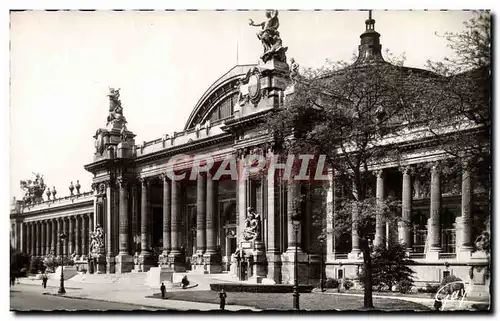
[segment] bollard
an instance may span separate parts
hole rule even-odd
[[[220,310],[223,311],[225,310],[225,306],[227,295],[224,290],[225,289],[222,289],[219,294],[220,302]]]

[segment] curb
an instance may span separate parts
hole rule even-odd
[[[43,293],[43,295],[48,295],[62,297],[72,299],[87,300],[104,302],[126,304],[134,306],[142,307],[155,308],[153,309],[165,310],[186,311],[184,310],[161,307],[151,305],[143,304],[137,304],[119,301],[108,300],[104,299],[99,299],[82,297],[63,294],[54,293],[46,292],[47,293]]]

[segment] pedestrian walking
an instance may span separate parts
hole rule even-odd
[[[43,288],[45,289],[47,285],[48,278],[46,274],[43,274],[42,279]]]
[[[223,311],[225,310],[225,307],[227,295],[224,290],[225,289],[222,289],[219,294],[220,302],[220,310]]]
[[[166,288],[163,282],[162,283],[160,289],[161,290],[162,298],[165,298],[166,294]]]
[[[14,286],[15,284],[15,276],[11,276],[10,279],[11,286]]]

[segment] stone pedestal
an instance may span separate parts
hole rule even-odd
[[[143,272],[146,272],[150,270],[150,268],[155,266],[155,264],[153,256],[152,257],[151,253],[141,253],[139,256],[139,270]]]
[[[116,266],[115,264],[115,269],[116,273],[124,273],[131,272],[134,267],[133,257],[127,254],[120,254],[115,257]]]
[[[282,283],[287,284],[294,284],[295,276],[295,258],[296,256],[294,251],[286,251],[282,256]],[[307,254],[299,250],[297,254],[298,270],[298,276],[299,284],[303,284],[307,283],[308,267],[308,263]]]
[[[203,260],[203,254],[199,253],[192,254],[194,255],[191,258],[191,271],[194,273],[200,274],[204,274],[205,272],[205,268]]]
[[[212,274],[217,273],[221,273],[222,271],[222,267],[221,263],[222,259],[220,253],[205,253],[203,257],[203,258],[205,265],[205,269],[206,267],[205,273]]]
[[[249,283],[262,283],[262,281],[267,275],[267,268],[266,255],[264,249],[264,244],[260,241],[255,241],[253,253],[252,252],[253,258],[252,275],[249,279]]]
[[[173,251],[169,254],[168,259],[169,263],[169,267],[175,271],[173,272],[184,272],[186,271],[185,262],[185,256],[180,253],[181,252],[175,252]]]
[[[267,262],[267,279],[271,280],[279,285],[282,281],[281,275],[282,271],[282,266],[281,255],[278,253],[270,253],[268,252],[266,256]]]
[[[348,258],[349,260],[353,260],[362,259],[362,253],[360,249],[356,249],[358,250],[354,250],[349,253],[348,254]]]
[[[99,254],[96,259],[96,268],[95,273],[102,274],[106,273],[106,258],[103,254]]]
[[[167,288],[171,288],[173,285],[173,276],[174,272],[173,269],[168,268],[156,267],[151,267],[149,271],[147,272],[146,285],[156,289],[160,288],[162,281]]]
[[[106,259],[106,272],[109,273],[115,273],[116,271],[115,267],[116,267],[115,257],[113,256],[107,256]]]

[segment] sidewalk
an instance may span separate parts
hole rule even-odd
[[[164,300],[146,297],[159,292],[144,286],[137,286],[132,290],[129,288],[105,286],[97,284],[77,284],[68,279],[65,283],[66,294],[61,296],[69,298],[93,300],[122,303],[155,308],[167,309],[183,311],[192,310],[206,311],[213,310],[219,310],[219,304],[214,304],[186,301],[172,300],[166,299]],[[38,292],[48,295],[58,295],[59,285],[54,283],[48,285],[46,289],[41,286],[41,282],[24,279],[20,279],[22,285],[21,289]],[[231,311],[249,310],[256,311],[261,311],[253,307],[234,305],[226,305],[226,310]],[[17,284],[11,289],[16,290]]]
[[[434,298],[413,297],[405,296],[401,296],[379,295],[373,295],[373,298],[381,298],[401,300],[417,303],[433,308],[435,300]],[[462,303],[462,309],[466,310],[467,309],[471,309],[472,305],[477,304],[488,304],[490,301],[477,301],[464,300]],[[364,294],[345,293],[341,293],[335,292],[325,291],[324,294],[344,296],[364,297]]]

